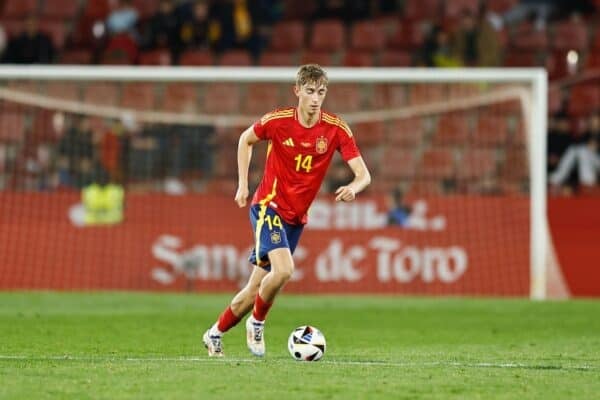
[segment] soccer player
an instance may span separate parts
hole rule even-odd
[[[318,65],[310,64],[299,67],[293,92],[298,98],[298,106],[269,112],[240,135],[237,157],[239,178],[235,201],[239,207],[245,207],[249,193],[248,184],[248,174],[253,145],[260,140],[269,140],[267,156],[263,177],[253,197],[249,212],[254,234],[255,246],[249,258],[254,267],[247,284],[233,299],[211,328],[204,333],[203,340],[209,356],[223,356],[222,336],[252,310],[246,321],[247,345],[252,354],[261,357],[265,354],[264,326],[267,314],[280,290],[291,277],[294,269],[293,254],[307,219],[307,212],[319,189],[335,151],[339,151],[354,174],[354,179],[346,185],[340,186],[335,192],[335,201],[352,201],[371,181],[370,174],[360,154],[351,131],[347,124],[338,117],[321,109],[328,87],[328,79],[325,71]]]

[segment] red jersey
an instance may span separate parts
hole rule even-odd
[[[339,151],[344,160],[348,161],[360,155],[352,133],[347,124],[335,115],[321,111],[318,122],[311,128],[304,127],[299,122],[296,108],[278,109],[265,115],[253,125],[254,133],[261,139],[269,140],[264,175],[253,197],[252,204],[264,204],[274,209],[287,222],[293,224],[305,224],[307,220],[307,212],[318,191],[325,176],[335,150]]]

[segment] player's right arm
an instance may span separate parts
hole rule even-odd
[[[241,135],[238,144],[237,160],[238,164],[238,188],[235,197],[235,201],[240,208],[245,206],[249,195],[248,182],[248,175],[250,162],[252,154],[252,146],[261,139],[255,133],[253,126],[249,126]]]

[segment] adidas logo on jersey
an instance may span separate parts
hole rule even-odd
[[[292,139],[293,138],[289,138],[284,141],[283,140],[283,144],[290,147],[294,147],[294,143]]]

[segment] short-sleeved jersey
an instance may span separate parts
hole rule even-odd
[[[293,224],[305,224],[307,220],[307,211],[319,190],[335,151],[339,151],[344,160],[348,161],[360,155],[352,133],[347,124],[335,115],[321,111],[318,122],[310,128],[303,127],[298,120],[297,108],[287,108],[273,111],[263,116],[253,127],[255,133],[260,139],[269,140],[264,174],[251,203],[266,205],[274,209],[287,222]]]

